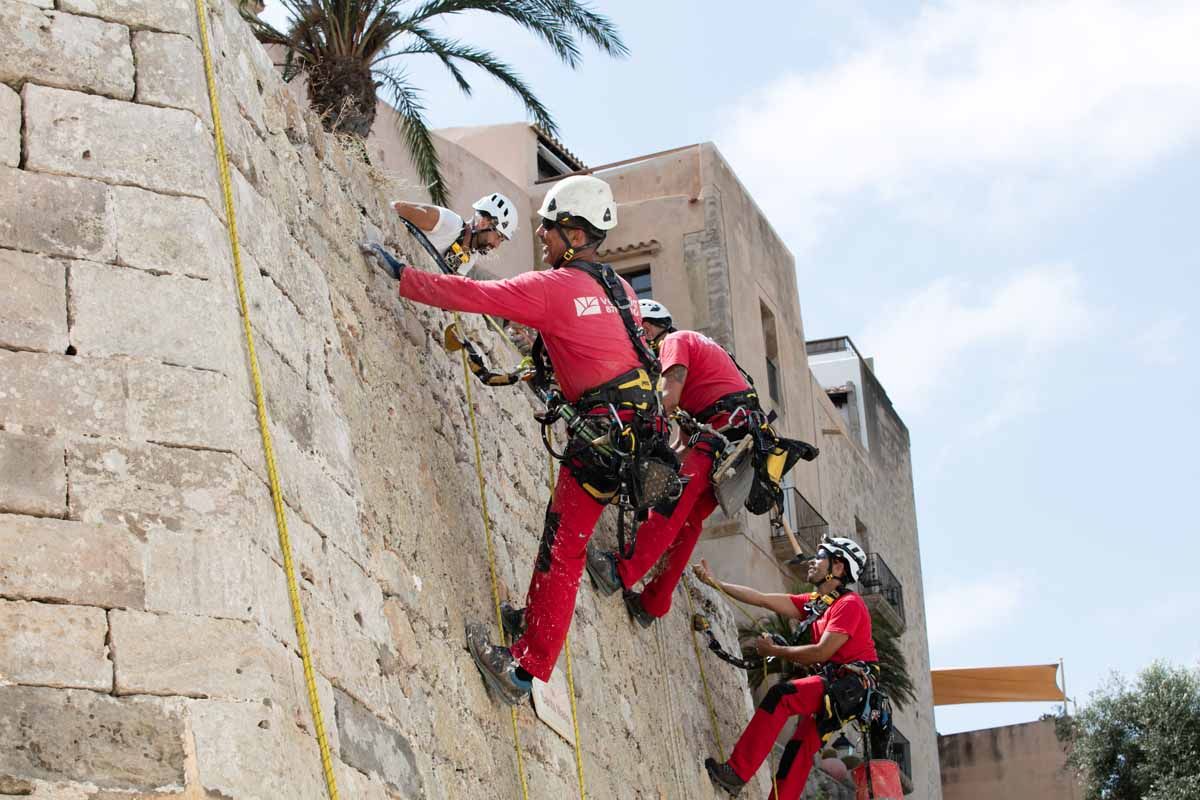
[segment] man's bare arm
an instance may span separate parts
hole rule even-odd
[[[669,368],[663,375],[665,387],[663,399],[664,412],[669,415],[674,412],[678,406],[687,375],[687,368],[679,363]]]
[[[428,232],[435,228],[440,218],[440,212],[437,207],[400,201],[395,201],[392,206],[398,215],[412,223],[422,230]]]
[[[799,618],[800,614],[789,595],[780,593],[764,593],[752,588],[724,582],[717,579],[712,573],[706,560],[702,559],[700,563],[693,565],[693,570],[699,580],[724,592],[738,601],[763,608],[789,618]]]

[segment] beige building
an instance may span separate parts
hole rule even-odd
[[[918,702],[897,715],[898,757],[912,776],[915,798],[941,798],[934,725],[924,602],[908,432],[870,367],[847,337],[806,342],[793,256],[715,146],[704,142],[594,171],[611,184],[619,204],[619,223],[600,254],[628,279],[641,296],[652,296],[670,308],[678,327],[702,331],[728,348],[754,379],[767,408],[777,412],[780,432],[818,445],[822,456],[793,470],[785,511],[805,550],[811,552],[822,533],[853,536],[868,550],[871,563],[859,588],[870,604],[903,630],[902,645],[918,694]],[[564,146],[525,123],[439,131],[443,137],[487,162],[510,182],[527,188],[531,216],[550,181],[585,166]],[[763,518],[744,513],[729,519],[718,510],[708,522],[697,552],[715,564],[722,578],[777,591],[791,590],[798,579],[783,563],[792,555],[791,544]],[[493,272],[508,275],[507,262]]]
[[[944,800],[1005,800],[1016,797],[1026,800],[1076,800],[1084,795],[1066,765],[1067,747],[1056,738],[1054,719],[1043,719],[1039,721],[966,732],[938,737],[942,788]]]

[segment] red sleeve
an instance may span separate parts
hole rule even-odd
[[[664,373],[673,366],[680,365],[688,369],[690,363],[690,348],[687,339],[680,332],[668,334],[664,340],[659,352],[660,362]]]
[[[805,607],[805,604],[809,602],[810,598],[810,594],[800,594],[798,595],[790,595],[790,599],[798,611],[803,615],[807,614]]]
[[[862,601],[856,603],[848,601],[836,602],[826,613],[823,617],[824,624],[822,632],[834,632],[843,634],[849,637],[861,635],[869,618],[865,605]]]
[[[425,304],[448,310],[490,314],[503,317],[533,328],[543,328],[547,317],[546,293],[542,273],[528,272],[510,279],[494,281],[480,281],[460,276],[429,273],[410,267],[403,272],[399,287],[400,296]]]

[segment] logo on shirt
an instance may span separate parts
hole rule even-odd
[[[576,313],[578,317],[608,313],[614,313],[616,310],[606,297],[578,297],[574,299]]]

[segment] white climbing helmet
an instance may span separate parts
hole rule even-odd
[[[604,180],[588,175],[578,175],[565,178],[557,183],[548,191],[537,213],[545,219],[569,225],[571,217],[585,220],[599,231],[609,231],[617,226],[617,207],[610,187]]]
[[[652,322],[666,328],[672,327],[672,316],[668,309],[660,303],[651,299],[641,299],[639,302],[639,308],[642,320],[645,322]]]
[[[511,240],[518,227],[519,219],[517,209],[505,195],[498,193],[492,193],[477,200],[472,206],[474,210],[488,214],[495,220],[495,229],[507,240]]]
[[[856,581],[866,564],[867,556],[864,550],[855,542],[849,538],[824,536],[821,540],[818,555],[823,550],[835,557],[841,558],[845,563],[848,571],[847,582],[851,583]]]

